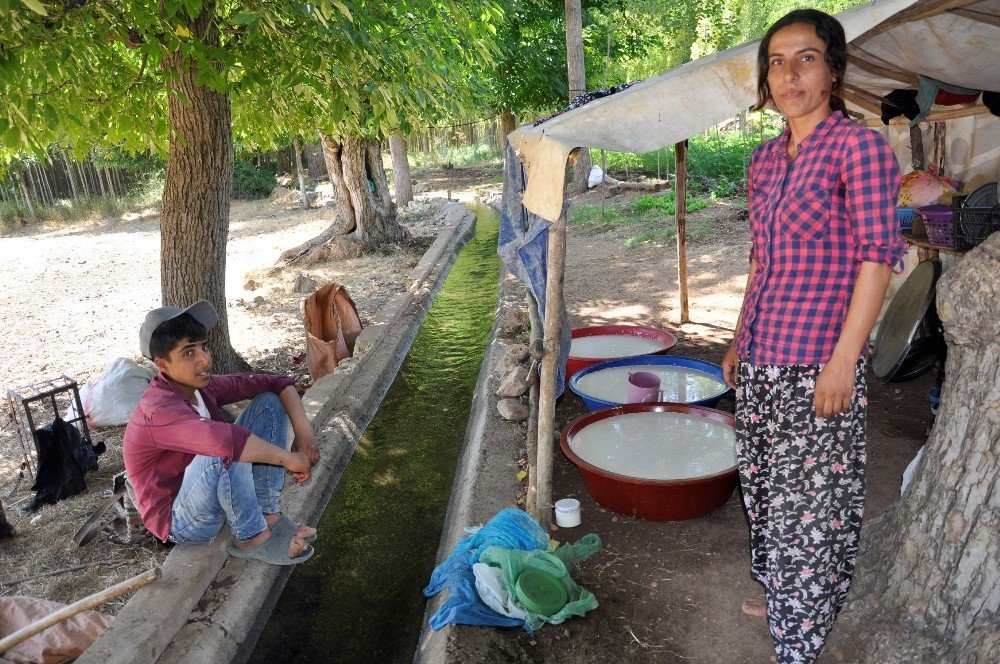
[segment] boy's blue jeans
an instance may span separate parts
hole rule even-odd
[[[267,526],[263,515],[278,513],[280,494],[284,484],[285,470],[280,466],[233,461],[227,469],[220,458],[198,455],[186,468],[182,486],[173,504],[170,540],[178,543],[211,541],[227,521],[234,536],[241,541],[247,541],[264,531]],[[254,398],[236,422],[247,428],[255,435],[283,449],[287,449],[289,422],[286,412],[277,395],[266,391]]]

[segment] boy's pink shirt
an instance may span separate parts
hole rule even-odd
[[[123,441],[123,456],[129,479],[135,491],[139,510],[146,526],[160,541],[167,541],[170,531],[172,507],[182,483],[185,469],[196,455],[219,457],[225,467],[240,457],[251,432],[244,427],[222,421],[220,406],[251,398],[268,391],[278,394],[294,382],[290,377],[259,374],[239,374],[212,376],[207,387],[199,390],[212,419],[202,417],[188,401],[176,384],[162,373],[154,378],[144,392],[127,425]]]

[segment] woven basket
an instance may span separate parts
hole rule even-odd
[[[953,214],[951,209],[942,205],[935,205],[917,209],[917,213],[921,218],[930,243],[944,248],[954,248],[952,231],[953,223]]]

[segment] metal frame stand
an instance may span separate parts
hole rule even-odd
[[[68,423],[75,424],[82,434],[88,445],[93,444],[81,401],[77,381],[63,375],[57,378],[25,386],[8,388],[8,395],[11,420],[17,430],[24,460],[22,471],[26,466],[33,477],[35,472],[32,454],[33,448],[37,443],[37,428],[32,411],[32,403],[48,401],[51,407],[52,419],[60,417]],[[61,414],[59,400],[64,402],[65,413]],[[74,409],[75,417],[69,418],[70,408]],[[22,409],[24,420],[20,419]]]

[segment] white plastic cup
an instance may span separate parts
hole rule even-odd
[[[556,501],[554,506],[555,510],[556,524],[562,528],[569,528],[577,526],[581,524],[580,502],[576,499],[570,498],[566,498]]]

